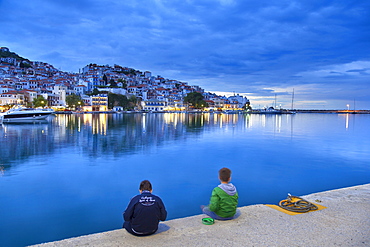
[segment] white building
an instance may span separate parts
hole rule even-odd
[[[77,95],[82,95],[86,93],[87,89],[88,88],[84,85],[78,85],[74,87],[74,93]]]
[[[54,95],[58,95],[59,97],[59,102],[56,104],[60,106],[65,106],[66,104],[66,93],[68,88],[66,86],[62,85],[55,85],[53,88],[52,92]]]
[[[238,103],[238,107],[241,108],[247,103],[249,103],[249,99],[248,101],[247,97],[242,96],[238,94],[235,95],[235,94],[232,96],[228,97],[228,99],[230,102],[235,101],[239,102]]]
[[[141,100],[142,109],[145,111],[164,111],[165,107],[166,107],[166,103],[165,101],[155,100],[143,100],[142,102]]]

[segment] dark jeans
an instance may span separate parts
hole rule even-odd
[[[123,229],[124,227],[127,231],[128,232],[133,235],[138,236],[146,236],[154,234],[157,230],[157,229],[154,231],[150,233],[139,234],[139,233],[134,232],[134,231],[131,226],[131,223],[127,221],[125,221],[123,225]]]
[[[225,218],[219,216],[214,212],[210,210],[208,206],[206,206],[202,207],[202,209],[203,213],[209,216],[214,219],[219,220],[229,220],[236,219],[240,214],[240,210],[238,209],[237,208],[236,213],[235,215],[231,217]]]

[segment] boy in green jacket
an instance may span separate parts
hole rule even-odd
[[[238,202],[238,194],[235,186],[231,182],[230,184],[231,178],[231,170],[227,168],[223,168],[219,170],[219,177],[221,184],[213,189],[211,197],[209,206],[202,206],[202,211],[209,216],[214,219],[221,220],[230,220],[236,217],[236,210]]]

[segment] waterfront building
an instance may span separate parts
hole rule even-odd
[[[167,105],[165,101],[153,99],[149,100],[141,101],[141,105],[143,110],[146,111],[164,111],[166,106]]]
[[[91,111],[107,111],[108,109],[108,95],[106,94],[99,94],[97,95],[91,96]]]
[[[118,112],[120,112],[124,110],[125,109],[121,106],[113,106],[113,109],[111,110]]]
[[[0,94],[0,104],[3,105],[21,105],[25,104],[25,98],[24,94],[20,93],[16,91],[10,91]]]

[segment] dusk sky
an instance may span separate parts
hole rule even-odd
[[[63,71],[76,72],[90,63],[127,66],[141,71],[151,71],[154,76],[159,75],[165,78],[186,82],[190,85],[198,85],[207,91],[223,95],[238,93],[249,98],[253,108],[275,105],[280,106],[291,109],[293,88],[295,93],[294,108],[305,109],[347,109],[348,105],[350,109],[370,109],[370,1],[332,0],[289,0],[274,1],[256,0],[141,0],[32,0],[26,1],[0,0],[0,46],[8,47],[11,51],[31,60],[46,62]]]

